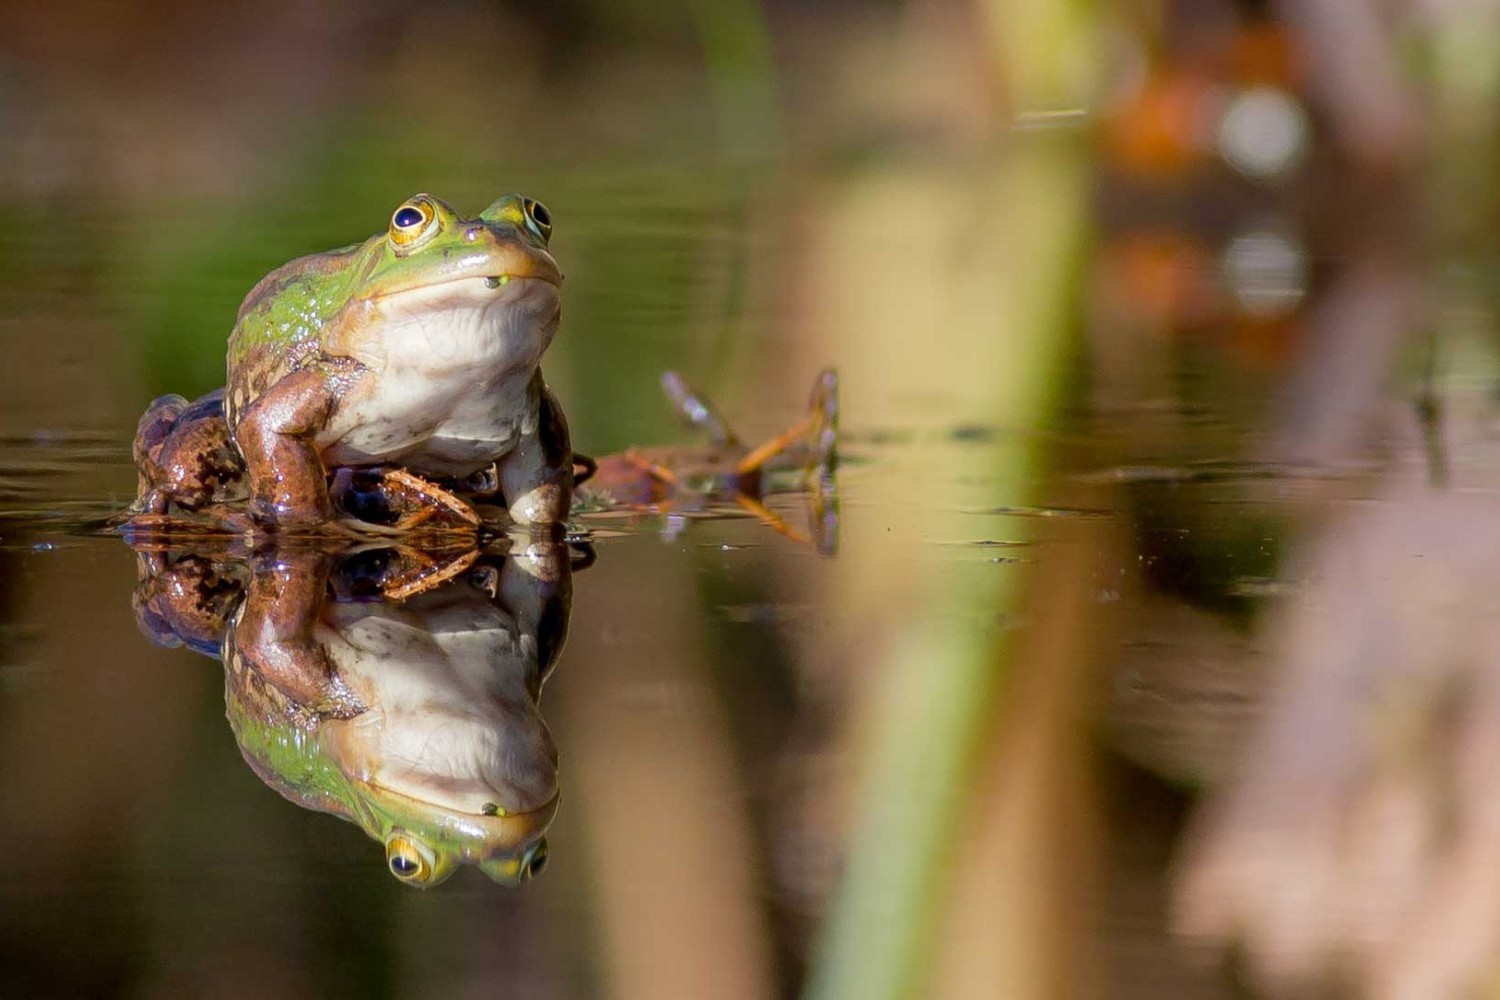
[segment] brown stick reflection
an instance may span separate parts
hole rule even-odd
[[[990,739],[970,810],[969,825],[956,851],[954,890],[946,912],[930,995],[959,1000],[1004,996],[1068,997],[1098,995],[1099,973],[1088,939],[1087,908],[1098,882],[1101,835],[1085,722],[1096,696],[1100,650],[1109,634],[1097,619],[1093,583],[1101,567],[1112,565],[1124,547],[1114,528],[1096,520],[1057,524],[1056,535],[1039,548],[1038,578],[1028,603],[1031,625],[1016,652],[1017,676],[1012,696]],[[1092,507],[1098,498],[1074,498],[1064,505]]]
[[[635,998],[761,998],[773,996],[768,934],[762,918],[743,794],[729,750],[725,720],[701,667],[706,662],[689,581],[661,560],[654,539],[638,538],[617,546],[593,568],[575,606],[581,622],[570,644],[568,683],[553,690],[555,711],[566,730],[569,774],[578,793],[569,806],[583,814],[591,835],[608,995],[623,1000]]]
[[[1499,598],[1500,508],[1488,494],[1432,492],[1416,471],[1374,505],[1351,509],[1292,574],[1302,588],[1272,632],[1282,676],[1239,780],[1211,804],[1186,848],[1178,889],[1178,926],[1189,935],[1239,939],[1266,983],[1280,989],[1337,965],[1368,997],[1409,998],[1468,995],[1490,969],[1500,918],[1500,800],[1493,787],[1494,762],[1500,758]]]

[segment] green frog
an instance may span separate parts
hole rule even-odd
[[[226,387],[190,404],[177,395],[156,400],[142,419],[134,448],[141,475],[140,511],[161,515],[172,502],[187,510],[248,495],[250,514],[262,524],[295,529],[325,525],[335,516],[328,490],[331,470],[350,467],[400,467],[420,476],[467,485],[475,493],[499,493],[513,520],[522,525],[558,525],[567,519],[572,492],[573,466],[566,422],[540,371],[540,362],[559,325],[562,274],[549,251],[552,219],[543,204],[522,195],[505,195],[474,218],[464,218],[439,199],[421,193],[396,208],[386,231],[356,245],[296,259],[265,276],[245,298],[229,340]]]
[[[142,632],[161,645],[184,645],[221,660],[225,669],[226,714],[245,760],[265,783],[296,804],[347,818],[384,846],[387,870],[405,884],[426,889],[445,880],[463,863],[475,865],[497,882],[514,885],[538,873],[547,860],[545,833],[558,805],[557,751],[536,703],[566,636],[571,590],[571,549],[553,541],[534,543],[519,551],[449,561],[465,571],[446,575],[399,601],[384,596],[391,576],[404,574],[404,555],[398,547],[364,546],[332,551],[274,545],[255,552],[200,547],[181,550],[136,538],[141,577],[132,600]]]

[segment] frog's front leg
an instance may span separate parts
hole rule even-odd
[[[532,391],[538,395],[538,411],[534,428],[524,432],[514,448],[497,462],[501,488],[512,519],[520,525],[561,525],[568,517],[573,489],[573,460],[566,420],[558,403],[537,372],[533,377]]]
[[[326,470],[312,436],[326,424],[339,399],[324,372],[306,367],[288,375],[250,404],[234,429],[235,440],[244,459],[250,486],[252,514],[259,520],[283,526],[308,525],[332,520],[333,512],[327,488]]]
[[[276,688],[298,706],[318,715],[351,718],[364,710],[357,697],[347,689],[316,630],[324,606],[332,558],[323,553],[300,549],[271,550],[256,554],[243,608],[233,625],[233,646],[239,659],[263,681]]]

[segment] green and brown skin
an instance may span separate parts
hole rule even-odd
[[[224,389],[217,389],[190,403],[180,395],[163,396],[153,401],[140,419],[132,453],[138,472],[138,500],[143,513],[164,514],[171,499],[186,509],[196,510],[214,501],[244,499],[244,465],[223,416]]]
[[[285,529],[316,527],[334,518],[328,490],[329,472],[338,467],[398,466],[435,479],[480,483],[499,490],[514,520],[523,525],[558,525],[567,518],[572,490],[572,460],[565,419],[541,376],[540,361],[558,326],[562,275],[548,249],[551,219],[541,204],[519,195],[504,196],[475,218],[464,218],[437,198],[419,194],[396,209],[387,231],[358,245],[296,259],[266,276],[246,297],[230,337],[221,427],[215,426],[214,393],[190,405],[173,396],[158,400],[143,418],[136,442],[143,512],[164,513],[171,502],[190,510],[241,491],[258,521]],[[235,478],[235,457],[243,469],[243,483]]]
[[[463,577],[446,580],[401,603],[371,599],[388,573],[402,571],[397,550],[328,551],[286,546],[253,554],[142,551],[134,604],[140,629],[160,645],[183,644],[223,660],[227,714],[246,761],[271,788],[298,805],[348,818],[385,847],[386,866],[397,879],[422,889],[442,882],[462,863],[475,865],[496,881],[512,885],[538,872],[547,855],[544,835],[558,804],[557,753],[536,706],[540,690],[565,641],[571,591],[569,549],[547,541],[514,555],[486,555],[468,563]]]

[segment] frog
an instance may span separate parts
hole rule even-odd
[[[597,459],[573,452],[573,509],[583,525],[589,517],[626,511],[694,517],[715,516],[738,507],[786,537],[826,555],[837,554],[838,512],[833,476],[837,462],[839,378],[830,367],[815,376],[804,416],[781,432],[753,446],[740,439],[708,397],[675,371],[664,372],[660,382],[674,410],[685,422],[708,437],[707,446],[635,447]],[[229,436],[222,412],[222,392],[189,404],[179,396],[160,400],[142,419],[136,447],[145,467],[156,462],[155,482],[172,475],[176,482],[205,482],[217,488],[216,501],[184,513],[151,506],[127,512],[115,525],[125,534],[255,533],[242,503],[227,496],[222,444]],[[338,527],[350,533],[425,537],[413,540],[430,547],[452,545],[452,536],[487,537],[497,528],[489,514],[443,488],[400,468],[335,469],[328,480]],[[809,491],[809,532],[799,531],[766,504],[772,493]],[[163,435],[160,425],[183,424]],[[399,596],[400,587],[387,586],[388,596]],[[160,443],[181,445],[175,453]]]
[[[273,543],[248,551],[235,543],[173,547],[159,539],[138,549],[139,581],[133,596],[138,625],[159,646],[182,645],[218,659],[224,669],[226,717],[245,762],[264,783],[293,803],[354,822],[383,847],[386,870],[404,885],[425,889],[439,885],[467,863],[503,885],[516,886],[540,873],[549,858],[545,834],[560,804],[556,747],[538,708],[541,691],[565,641],[571,597],[572,551],[561,542],[535,541],[515,550],[488,550],[452,564],[464,567],[400,601],[387,597],[383,585],[404,560],[395,548],[367,543],[343,547]]]
[[[419,193],[397,206],[386,229],[361,243],[300,257],[270,272],[246,295],[228,339],[225,387],[191,402],[174,395],[153,401],[140,423],[134,449],[141,479],[138,511],[162,515],[171,504],[190,511],[211,503],[244,499],[255,522],[277,530],[309,530],[335,520],[329,477],[337,468],[396,467],[428,479],[454,483],[477,495],[498,495],[517,525],[556,529],[569,516],[573,467],[566,419],[539,366],[560,325],[562,272],[549,251],[553,218],[543,203],[518,193],[504,196],[469,219],[435,196]]]

